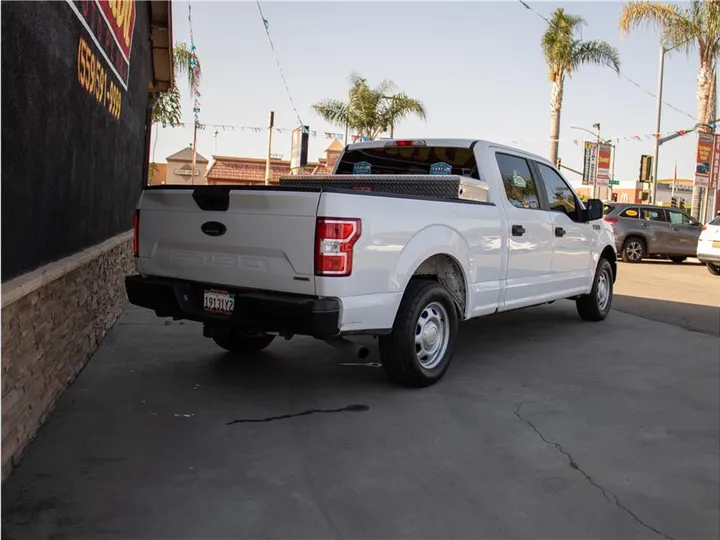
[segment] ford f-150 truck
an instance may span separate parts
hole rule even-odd
[[[149,186],[144,189],[135,216],[134,248],[138,274],[125,279],[130,303],[154,310],[158,316],[203,322],[203,334],[231,353],[250,354],[266,348],[276,337],[311,336],[345,348],[352,346],[348,336],[365,334],[378,337],[381,364],[391,381],[414,387],[429,386],[442,378],[453,356],[460,321],[563,299],[574,299],[581,319],[601,322],[609,313],[617,270],[615,242],[611,228],[602,221],[603,202],[593,199],[584,204],[551,162],[527,152],[486,141],[451,139],[378,141],[348,145],[341,154],[332,175],[287,177],[272,186]]]

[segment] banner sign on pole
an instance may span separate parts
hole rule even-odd
[[[713,147],[714,145],[714,135],[710,133],[698,132],[698,138],[696,159],[695,186],[706,188],[709,183]]]
[[[597,146],[597,162],[596,173],[597,185],[601,186],[605,186],[609,185],[612,149],[610,144],[601,144]]]
[[[584,166],[583,171],[582,185],[594,185],[596,180],[597,168],[597,162],[598,144],[590,142],[585,142]]]
[[[720,174],[720,134],[715,134],[714,138],[712,156],[712,164],[709,185],[710,189],[716,189],[718,186]]]

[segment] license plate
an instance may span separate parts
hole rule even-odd
[[[231,315],[234,309],[235,299],[234,294],[224,291],[214,290],[206,290],[204,293],[203,309],[208,312],[226,315]]]
[[[715,248],[720,248],[720,241],[713,241],[712,243],[712,247]]]

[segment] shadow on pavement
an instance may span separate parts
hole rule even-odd
[[[689,330],[720,337],[720,307],[716,307],[665,300],[644,298],[615,294],[613,298],[612,309],[658,322],[674,325]]]
[[[242,359],[226,354],[201,336],[201,326],[158,320],[151,314],[129,306],[84,371],[63,396],[23,460],[3,485],[3,537],[21,540],[164,538],[471,538],[655,538],[648,525],[670,536],[718,537],[718,414],[716,340],[615,312],[603,323],[581,322],[571,301],[479,319],[462,325],[455,359],[444,381],[428,389],[409,390],[389,385],[378,363],[376,341],[370,338],[356,340],[372,347],[370,357],[361,361],[310,338],[278,339],[264,352]]]

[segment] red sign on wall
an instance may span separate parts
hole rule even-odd
[[[98,52],[104,59],[109,69],[117,78],[119,83],[123,89],[127,90],[130,61],[136,14],[135,0],[66,0],[87,31]]]

